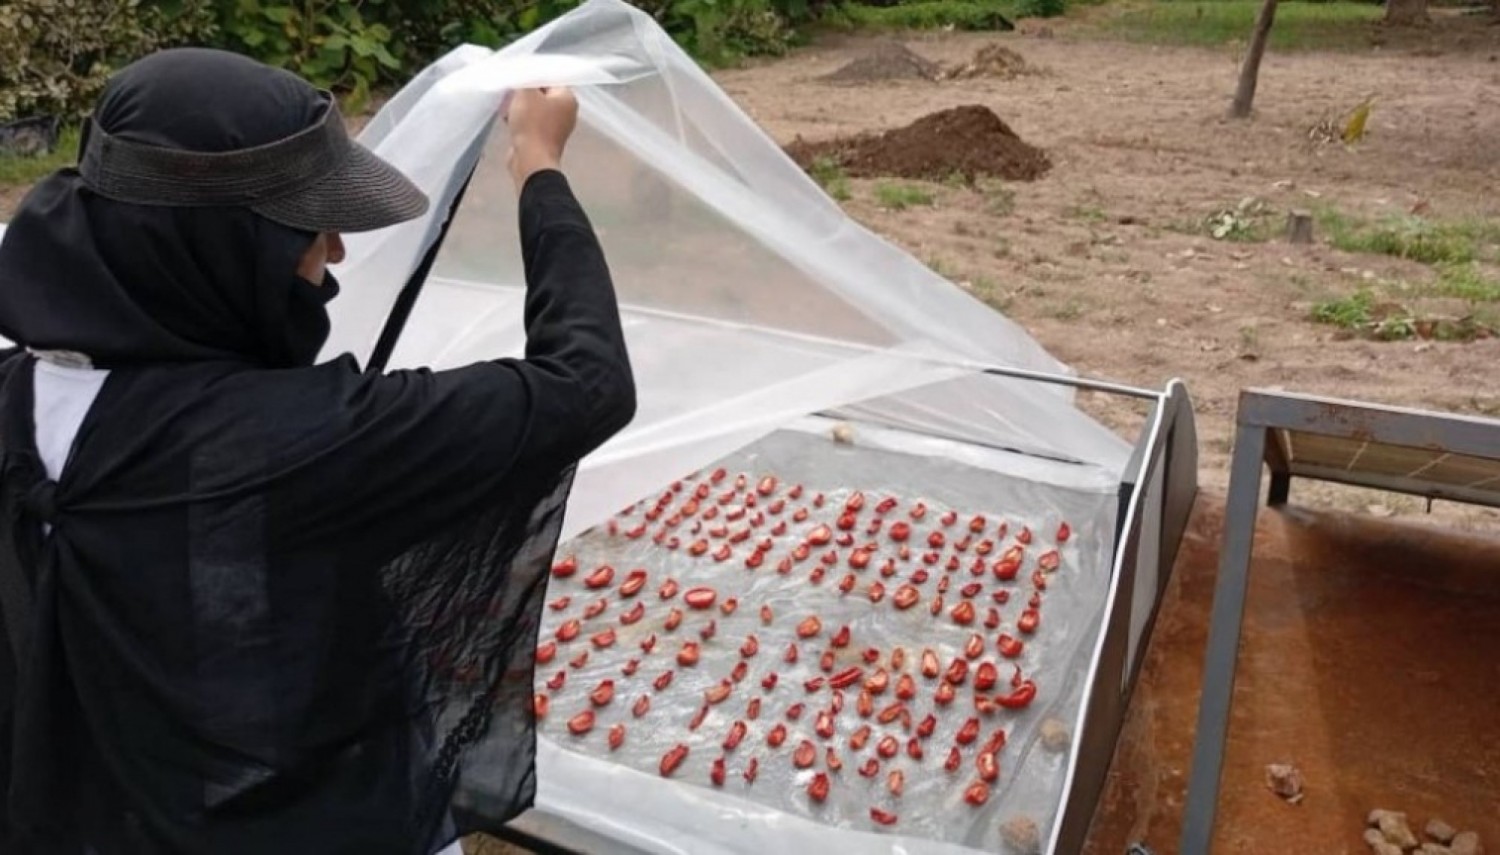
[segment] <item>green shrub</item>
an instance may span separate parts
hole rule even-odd
[[[1066,10],[1065,0],[1021,0],[1017,10],[1018,17],[1057,17],[1063,15]]]
[[[919,0],[892,6],[847,5],[842,8],[842,18],[851,24],[900,29],[936,29],[950,27],[961,30],[984,31],[1003,31],[1013,29],[1014,3],[994,0]]]

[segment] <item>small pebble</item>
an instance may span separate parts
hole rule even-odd
[[[1268,764],[1265,771],[1267,785],[1274,793],[1292,804],[1297,804],[1302,800],[1304,783],[1302,775],[1296,767],[1289,764]]]
[[[1067,748],[1070,742],[1070,735],[1068,730],[1062,722],[1054,718],[1048,718],[1042,722],[1039,728],[1040,739],[1044,748],[1050,751],[1061,751]]]
[[[1422,843],[1421,849],[1415,850],[1416,855],[1451,855],[1452,851],[1450,848],[1444,845],[1432,842]]]
[[[1407,816],[1404,812],[1399,812],[1377,809],[1371,811],[1367,819],[1367,823],[1378,828],[1386,841],[1402,849],[1411,849],[1417,847],[1418,841],[1409,826]]]
[[[839,423],[833,427],[831,433],[834,441],[841,444],[852,444],[854,439],[854,432],[852,427],[846,423]]]
[[[1456,829],[1440,819],[1434,817],[1426,825],[1424,829],[1426,835],[1438,843],[1446,845],[1451,844],[1457,833]]]
[[[1040,851],[1040,833],[1036,822],[1028,816],[1016,816],[1001,824],[1001,836],[1006,846],[1018,855],[1037,855]]]
[[[1465,831],[1454,836],[1450,844],[1451,855],[1483,855],[1484,850],[1477,832]]]

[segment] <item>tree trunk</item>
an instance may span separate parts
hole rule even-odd
[[[1262,6],[1258,14],[1248,51],[1245,57],[1236,93],[1229,114],[1230,118],[1247,118],[1250,114],[1258,79],[1258,72],[1267,44],[1270,30],[1274,20],[1278,0],[1263,0]]]
[[[1386,9],[1384,20],[1387,25],[1406,26],[1425,24],[1430,21],[1427,10],[1428,4],[1427,0],[1386,0]]]

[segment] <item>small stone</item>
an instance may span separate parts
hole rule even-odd
[[[1278,796],[1293,804],[1302,801],[1304,783],[1302,775],[1296,767],[1289,764],[1268,764],[1265,770],[1266,785]]]
[[[1457,833],[1456,829],[1440,819],[1432,818],[1424,828],[1425,834],[1437,842],[1446,845],[1451,844]]]
[[[1483,855],[1484,850],[1477,832],[1465,831],[1454,836],[1450,844],[1451,855]]]
[[[1378,828],[1385,841],[1401,849],[1417,848],[1418,841],[1411,831],[1406,813],[1375,809],[1370,814],[1366,821]]]
[[[1451,855],[1452,851],[1450,848],[1444,845],[1432,842],[1426,842],[1417,850],[1415,850],[1416,855]]]
[[[1036,822],[1028,816],[1021,815],[1012,818],[1001,824],[1001,836],[1006,846],[1019,855],[1037,855],[1040,851],[1040,833]]]
[[[1049,718],[1042,722],[1039,728],[1041,743],[1045,749],[1055,752],[1065,750],[1070,742],[1070,734],[1067,728],[1059,719]]]
[[[854,439],[854,430],[849,424],[841,422],[833,427],[831,432],[832,438],[836,443],[845,444],[852,444]]]

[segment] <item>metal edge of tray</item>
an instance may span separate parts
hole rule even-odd
[[[1136,442],[1120,486],[1121,516],[1111,577],[1134,580],[1143,514],[1137,512],[1143,499],[1142,484],[1147,484],[1157,468],[1164,467],[1158,585],[1152,597],[1152,612],[1141,634],[1134,662],[1125,664],[1129,625],[1129,608],[1113,608],[1094,658],[1091,688],[1100,710],[1089,709],[1074,757],[1084,755],[1084,739],[1102,744],[1102,753],[1090,753],[1088,763],[1077,763],[1063,789],[1061,814],[1050,853],[1070,853],[1080,851],[1103,787],[1136,674],[1177,549],[1198,489],[1196,431],[1191,402],[1184,384],[1174,378],[1160,392],[1066,375],[984,366],[983,373],[1068,386],[1152,401],[1152,411]],[[645,851],[535,807],[491,834],[544,855],[648,855]],[[1110,684],[1124,683],[1127,691],[1099,691]],[[1121,585],[1116,590],[1126,592],[1132,589]],[[1122,678],[1128,666],[1130,679]]]

